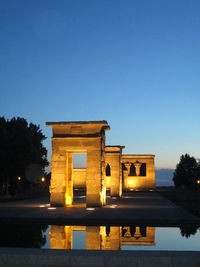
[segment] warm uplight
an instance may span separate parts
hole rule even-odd
[[[45,182],[45,178],[43,176],[41,179],[42,184],[43,183]]]
[[[118,206],[116,205],[111,205],[110,208],[116,208]]]
[[[136,185],[136,183],[135,179],[129,178],[127,182],[128,182],[128,185],[129,189],[134,189]]]
[[[197,180],[197,184],[200,184],[200,180]]]
[[[20,180],[21,182],[21,177],[20,176],[17,178],[19,182]]]
[[[55,207],[49,207],[48,210],[55,210],[57,208]]]
[[[67,191],[65,194],[65,205],[67,206],[71,206],[72,204],[72,197]]]
[[[95,208],[86,208],[86,210],[95,210]]]

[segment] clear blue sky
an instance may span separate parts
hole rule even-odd
[[[174,167],[178,161],[181,154],[187,152],[196,157],[200,157],[200,104],[200,0],[145,0],[58,0],[0,0],[0,115],[9,118],[13,116],[21,116],[34,123],[39,124],[48,138],[45,144],[50,151],[51,129],[45,126],[45,121],[76,120],[108,120],[112,130],[107,134],[107,144],[121,144],[126,146],[125,153],[152,153],[156,155],[156,167]]]

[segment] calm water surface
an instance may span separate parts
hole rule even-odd
[[[200,250],[200,228],[194,226],[178,228],[179,227],[158,227],[124,226],[72,226],[42,225],[23,225],[19,224],[17,225],[13,224],[11,225],[1,225],[0,232],[1,237],[0,242],[0,247],[13,247],[36,248],[47,249],[45,248],[70,250],[73,249],[80,249],[113,250],[194,250]]]

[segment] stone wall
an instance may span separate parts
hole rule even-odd
[[[40,267],[45,267],[50,266],[59,267],[63,266],[70,267],[95,267],[103,267],[107,266],[114,267],[128,267],[132,266],[139,267],[160,267],[164,266],[171,267],[178,267],[182,266],[187,267],[200,267],[200,251],[128,251],[84,251],[79,250],[75,251],[58,250],[38,249],[17,249],[15,248],[11,249],[5,248],[7,249],[0,249],[0,266],[5,267],[12,267],[16,266],[25,267],[31,267],[35,266]]]
[[[126,190],[131,190],[129,189],[138,190],[145,190],[154,189],[155,187],[155,165],[154,160],[155,156],[153,155],[144,155],[131,154],[127,155],[122,155],[121,159],[121,163],[123,164],[125,168],[123,171],[123,189]],[[136,175],[135,176],[131,176],[130,171],[131,164],[133,164],[141,166],[142,163],[146,164],[146,174],[145,176],[141,176],[139,172],[139,168],[137,171],[138,171]]]
[[[86,189],[86,169],[82,168],[81,169],[75,168],[77,169],[73,169],[73,184],[74,188],[79,189]]]

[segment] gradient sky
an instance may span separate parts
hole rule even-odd
[[[0,115],[9,118],[16,116],[24,117],[29,121],[40,125],[45,134],[48,138],[45,144],[51,151],[51,129],[45,126],[45,121],[80,120],[107,120],[111,127],[111,131],[107,133],[106,144],[120,144],[126,146],[125,153],[151,153],[156,155],[156,168],[162,168],[174,167],[179,160],[180,155],[187,152],[200,159],[200,104],[200,0],[137,0],[27,0],[0,0]]]

